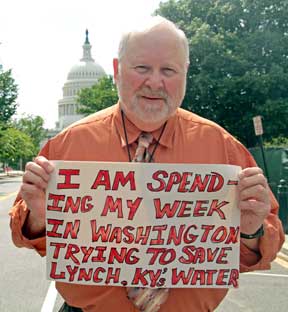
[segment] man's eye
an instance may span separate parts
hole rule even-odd
[[[166,67],[168,68],[163,68],[162,70],[164,74],[164,75],[169,76],[171,76],[175,73],[177,72],[172,68],[170,68]]]
[[[149,69],[148,66],[143,65],[139,65],[135,67],[135,70],[139,73],[144,73],[148,72]]]

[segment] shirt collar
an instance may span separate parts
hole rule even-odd
[[[159,143],[164,146],[171,148],[173,144],[174,135],[177,117],[177,112],[168,119],[165,129],[160,139]],[[121,139],[121,143],[122,147],[126,146],[125,134],[122,121],[121,110],[119,103],[116,106],[115,114],[114,118],[116,129]],[[127,134],[127,138],[128,144],[130,144],[136,141],[142,131],[138,128],[124,116],[125,120],[125,125]],[[162,127],[159,128],[151,133],[156,141],[158,139],[162,129]]]

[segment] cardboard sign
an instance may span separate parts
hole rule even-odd
[[[47,278],[62,282],[92,285],[181,288],[186,287],[237,287],[239,274],[239,255],[240,213],[235,204],[235,194],[240,167],[229,165],[214,165],[129,163],[81,162],[55,161],[55,169],[51,177],[46,194],[47,266]]]

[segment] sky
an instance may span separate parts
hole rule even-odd
[[[58,118],[58,102],[62,97],[62,88],[67,78],[68,73],[72,66],[78,63],[83,53],[82,46],[85,40],[85,30],[89,29],[89,40],[92,47],[92,55],[95,61],[102,66],[107,74],[113,74],[112,60],[117,54],[118,42],[123,31],[148,17],[158,8],[160,0],[24,0],[0,0],[0,62],[5,70],[12,69],[12,75],[18,87],[18,107],[16,117],[20,117],[24,114],[40,115],[44,120],[44,127],[53,129]]]

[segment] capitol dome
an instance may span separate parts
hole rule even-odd
[[[66,127],[72,123],[82,118],[84,116],[77,113],[77,110],[79,106],[76,102],[76,97],[80,90],[84,88],[88,88],[96,84],[100,78],[106,75],[104,69],[98,64],[94,60],[91,55],[91,47],[88,36],[88,30],[86,30],[86,38],[83,46],[83,57],[81,58],[79,63],[74,65],[70,70],[68,74],[67,79],[63,87],[63,97],[58,103],[59,128],[62,129]]]
[[[103,76],[105,73],[102,67],[98,64],[94,62],[81,62],[78,64],[73,66],[70,71],[67,78],[69,80],[74,80],[93,79],[98,78]]]

